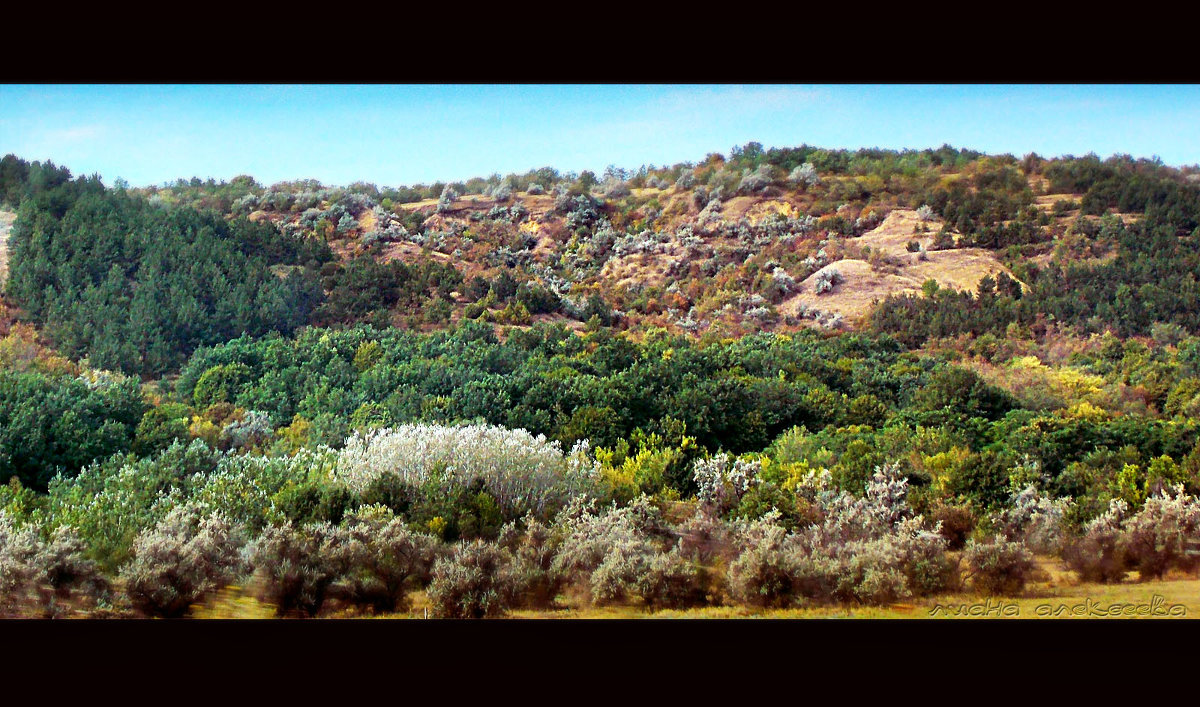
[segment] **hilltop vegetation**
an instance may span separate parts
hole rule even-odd
[[[1200,532],[1200,301],[1200,182],[1196,171],[1125,157],[1014,158],[946,148],[925,151],[766,149],[754,143],[694,164],[565,175],[549,168],[452,184],[330,187],[306,180],[264,187],[248,177],[133,189],[9,155],[0,162],[0,203],[15,213],[0,321],[0,476],[0,560],[15,579],[0,587],[0,612],[183,615],[227,585],[243,583],[282,615],[401,610],[422,589],[439,615],[481,616],[559,604],[568,595],[589,604],[790,606],[842,602],[884,603],[945,592],[1019,593],[1033,570],[1032,553],[1053,556],[1088,582],[1195,570],[1184,544]]]

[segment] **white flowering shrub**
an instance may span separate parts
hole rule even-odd
[[[431,536],[411,531],[402,518],[396,518],[388,508],[380,506],[365,506],[350,514],[343,523],[343,532],[334,536],[335,541],[325,550],[332,556],[339,575],[332,588],[334,596],[348,604],[369,606],[377,612],[391,612],[405,610],[409,607],[408,593],[415,585],[429,581],[432,567],[438,554],[438,541]]]
[[[514,190],[510,182],[506,180],[499,183],[487,191],[486,195],[491,197],[498,201],[507,201],[513,197]]]
[[[692,189],[696,184],[696,180],[694,172],[684,170],[674,184],[681,189]]]
[[[721,201],[717,198],[711,198],[698,215],[695,224],[705,232],[712,232],[715,228],[720,226]]]
[[[250,409],[241,420],[236,420],[229,423],[222,429],[222,437],[233,449],[243,449],[263,445],[273,437],[274,428],[267,413]]]
[[[537,183],[531,183],[526,190],[529,195],[541,195],[545,193],[545,189],[541,184]]]
[[[697,498],[701,505],[720,515],[737,505],[743,495],[754,485],[759,482],[758,475],[762,469],[762,461],[752,460],[733,459],[725,452],[708,458],[696,460],[693,465],[693,479],[697,487]]]
[[[922,204],[916,211],[916,214],[919,219],[924,222],[935,220],[937,216],[932,207],[926,204]]]
[[[245,569],[240,550],[244,543],[240,530],[217,515],[203,517],[195,505],[183,505],[173,509],[157,524],[139,535],[133,545],[133,559],[121,572],[129,599],[137,609],[149,615],[164,617],[180,617],[207,595],[233,582]]]
[[[1148,497],[1140,511],[1125,521],[1120,543],[1128,563],[1137,569],[1142,579],[1154,578],[1161,579],[1169,568],[1192,572],[1200,563],[1200,558],[1188,554],[1188,541],[1200,541],[1200,505],[1195,497],[1185,493],[1182,485],[1176,485],[1169,494],[1165,488]]]
[[[1072,503],[1070,498],[1054,499],[1040,493],[1035,486],[1029,485],[1020,492],[1013,494],[1010,505],[992,518],[995,529],[1009,541],[1024,543],[1031,551],[1042,553],[1057,553],[1061,551],[1064,534],[1063,518]]]
[[[336,229],[339,234],[346,234],[358,226],[358,221],[352,214],[346,213],[339,218],[336,225]]]
[[[1036,567],[1033,555],[1023,543],[1009,541],[998,535],[987,541],[981,542],[969,540],[963,554],[963,558],[972,587],[978,592],[990,595],[1013,596],[1021,593]]]
[[[883,216],[877,212],[872,210],[856,219],[854,225],[856,232],[866,231],[874,228],[882,222]]]
[[[737,192],[747,194],[760,192],[770,186],[774,183],[774,168],[768,164],[763,164],[752,171],[748,169],[744,172],[742,177],[737,187]]]
[[[402,485],[414,488],[433,486],[465,488],[478,481],[506,512],[517,515],[530,511],[540,514],[576,496],[592,493],[598,480],[598,466],[590,457],[586,440],[577,444],[569,454],[564,454],[558,442],[547,440],[544,435],[534,436],[522,429],[513,430],[487,425],[446,426],[433,424],[412,424],[357,434],[349,439],[339,456],[335,477],[360,495],[381,476],[391,476]]]
[[[443,213],[450,211],[453,203],[460,195],[450,185],[446,185],[440,195],[436,205],[436,212]]]
[[[631,189],[626,181],[614,178],[609,178],[601,186],[601,192],[609,198],[622,198],[631,195]]]
[[[666,523],[658,509],[643,495],[624,508],[613,507],[599,514],[591,506],[576,502],[560,513],[557,525],[564,536],[551,566],[562,578],[586,587],[593,602],[603,604],[641,600],[649,609],[690,606],[703,603],[705,594],[700,573],[675,541],[675,534]]]
[[[816,294],[821,295],[832,291],[836,285],[844,281],[844,279],[840,272],[834,268],[829,268],[818,273],[815,278],[814,283],[814,287]]]
[[[771,273],[773,279],[784,295],[790,294],[798,289],[798,284],[794,278],[782,267],[775,267]]]
[[[85,544],[72,527],[60,526],[53,531],[49,542],[38,542],[38,553],[33,557],[34,579],[43,616],[54,617],[69,615],[74,608],[88,610],[111,600],[111,584],[102,573],[97,563],[87,557]]]
[[[1069,539],[1063,550],[1063,560],[1068,567],[1077,572],[1083,581],[1114,582],[1122,580],[1126,574],[1126,561],[1121,535],[1122,525],[1128,514],[1128,505],[1123,499],[1113,499],[1104,513],[1087,523],[1080,537]]]
[[[36,559],[41,546],[36,529],[28,526],[18,527],[7,513],[0,509],[0,617],[20,617],[36,603],[36,578],[37,574]]]
[[[498,543],[512,554],[513,559],[512,572],[522,607],[545,608],[553,606],[556,598],[565,586],[565,576],[553,565],[559,539],[558,534],[531,515],[523,519],[524,530],[518,530],[516,522],[507,523],[499,533]]]
[[[735,524],[735,534],[741,538],[742,551],[731,565],[728,580],[731,595],[743,601],[766,606],[788,606],[804,600],[880,603],[942,591],[957,584],[957,568],[946,555],[945,539],[940,536],[937,525],[928,528],[921,516],[913,516],[907,502],[907,482],[895,464],[878,467],[862,498],[831,487],[827,472],[811,474],[798,488],[798,495],[816,505],[820,521],[789,534],[778,522],[778,514],[765,516],[757,521]]]
[[[573,500],[557,517],[556,526],[562,537],[552,564],[553,569],[567,580],[590,588],[594,601],[621,601],[629,596],[638,574],[636,568],[650,561],[666,540],[673,538],[673,534],[657,508],[643,495],[624,507],[612,507],[597,513],[593,503],[580,499]]]
[[[814,165],[809,161],[798,166],[790,172],[787,179],[790,183],[807,187],[814,186],[820,184],[820,180]]]
[[[250,193],[234,201],[230,208],[233,213],[248,213],[256,209],[259,204],[259,197],[252,193]]]
[[[813,310],[815,321],[821,326],[830,329],[839,329],[844,323],[843,316],[839,313],[828,311]]]

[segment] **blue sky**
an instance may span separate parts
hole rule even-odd
[[[922,148],[949,144],[995,153],[1081,154],[1155,156],[1174,166],[1200,164],[1200,86],[796,86],[666,85],[504,86],[7,86],[0,86],[0,154],[13,153],[30,160],[51,159],[78,174],[99,172],[109,185],[120,176],[136,187],[193,177],[225,179],[248,173],[264,184],[310,177],[331,185],[363,180],[384,186],[457,180],[552,166],[564,172],[695,161],[753,140],[771,146]]]

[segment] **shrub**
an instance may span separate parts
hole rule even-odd
[[[267,413],[250,409],[241,420],[236,420],[229,423],[222,429],[221,438],[229,444],[231,448],[239,450],[254,447],[260,447],[273,438],[274,428]]]
[[[774,168],[769,164],[762,164],[753,171],[747,170],[738,184],[737,191],[744,194],[760,192],[770,186],[774,183]]]
[[[1187,541],[1200,539],[1200,505],[1195,498],[1183,492],[1182,486],[1176,486],[1172,495],[1163,490],[1147,498],[1141,510],[1125,522],[1120,542],[1128,562],[1138,570],[1142,579],[1152,578],[1161,579],[1168,569],[1177,568],[1189,572],[1200,564],[1200,559],[1188,554]]]
[[[788,181],[794,184],[806,187],[814,186],[820,183],[820,179],[814,166],[811,162],[805,162],[791,171],[788,176]]]
[[[844,281],[844,279],[839,271],[833,267],[822,271],[817,274],[814,283],[815,291],[818,295],[827,293],[832,291],[836,285]]]
[[[437,213],[444,213],[450,211],[453,203],[459,196],[456,190],[449,185],[446,185],[440,195],[436,207]]]
[[[602,513],[595,512],[593,504],[582,499],[573,500],[559,515],[556,524],[563,535],[551,566],[566,580],[589,588],[593,599],[601,602],[622,600],[635,593],[631,588],[658,549],[656,544],[673,536],[660,511],[643,495],[623,507],[612,506]]]
[[[476,540],[458,545],[451,557],[437,559],[428,592],[436,616],[447,618],[484,618],[504,615],[517,602],[519,583],[513,572],[511,556],[496,545],[480,540]]]
[[[334,587],[337,596],[350,604],[369,605],[377,612],[388,612],[408,609],[409,604],[407,594],[410,581],[428,581],[437,550],[437,542],[432,536],[411,532],[401,518],[393,517],[389,509],[379,506],[361,508],[347,517],[344,531],[333,550],[341,575]]]
[[[1126,560],[1120,534],[1122,523],[1128,512],[1128,503],[1118,499],[1110,502],[1109,508],[1102,514],[1085,525],[1082,535],[1069,541],[1063,549],[1063,558],[1066,565],[1078,573],[1082,581],[1117,582],[1124,578],[1126,571]]]
[[[732,537],[725,523],[710,511],[700,507],[695,514],[679,528],[680,539],[679,547],[684,556],[701,563],[706,563],[718,558],[729,558],[732,548]]]
[[[935,251],[948,250],[954,248],[956,244],[953,236],[947,229],[941,229],[935,236],[930,248]]]
[[[36,573],[34,579],[37,587],[44,616],[62,616],[72,607],[92,608],[111,599],[111,585],[96,563],[86,557],[86,546],[74,529],[68,526],[61,526],[55,529],[48,543],[41,543],[33,562]]]
[[[336,556],[330,550],[342,541],[342,533],[329,523],[314,523],[301,528],[294,528],[289,520],[282,525],[267,526],[251,546],[250,561],[255,570],[255,584],[258,597],[263,601],[274,606],[277,616],[297,614],[305,616],[316,616],[325,604],[331,585],[340,574]]]
[[[758,480],[758,475],[762,467],[760,462],[731,459],[728,454],[722,453],[706,459],[697,459],[693,466],[693,478],[697,488],[697,498],[702,506],[709,508],[718,515],[737,505],[740,499]]]
[[[702,582],[702,576],[694,564],[685,557],[678,546],[667,552],[655,554],[635,582],[635,591],[649,609],[680,608],[702,605],[706,602],[706,595]]]
[[[14,617],[23,615],[36,601],[36,559],[40,543],[35,529],[29,526],[18,527],[5,511],[0,510],[0,617]]]
[[[785,550],[786,530],[775,523],[777,515],[765,517],[740,530],[746,547],[728,569],[727,582],[730,593],[735,599],[748,604],[765,607],[787,607],[796,600],[797,575],[810,577],[812,573],[800,572],[794,557]],[[824,588],[814,590],[810,583],[806,583],[810,594],[827,594]]]
[[[1032,484],[1012,495],[1011,504],[1000,513],[993,517],[993,525],[1008,541],[1024,543],[1033,552],[1057,553],[1061,550],[1064,529],[1063,520],[1070,504],[1070,499],[1052,499],[1040,493]]]
[[[509,514],[522,515],[529,510],[539,513],[561,504],[574,495],[589,493],[595,486],[598,472],[589,457],[587,442],[577,443],[570,454],[563,454],[559,442],[547,440],[543,435],[534,436],[522,429],[512,430],[480,424],[453,427],[440,425],[410,424],[393,429],[387,428],[354,435],[348,440],[338,459],[336,477],[360,495],[380,476],[393,476],[406,488],[464,489],[478,482]]]
[[[533,517],[525,517],[524,522],[525,528],[523,532],[518,532],[515,523],[508,523],[501,531],[498,542],[512,553],[514,559],[512,571],[521,605],[533,608],[546,608],[552,606],[565,585],[565,578],[554,566],[555,551],[557,546],[554,535],[549,528]]]
[[[877,467],[862,498],[828,487],[827,475],[806,480],[796,493],[816,504],[820,520],[789,535],[776,523],[778,511],[751,523],[740,523],[737,532],[743,539],[743,552],[730,567],[728,578],[731,594],[744,601],[765,606],[787,606],[802,597],[809,599],[885,603],[906,597],[942,591],[957,584],[957,566],[945,555],[945,540],[938,533],[939,528],[927,529],[921,516],[913,516],[907,504],[907,482],[896,464]]]
[[[526,190],[529,195],[540,195],[545,193],[545,189],[541,184],[537,183],[531,183]]]
[[[153,527],[141,533],[133,543],[133,559],[122,571],[128,596],[135,607],[146,614],[163,617],[180,617],[186,614],[191,606],[231,582],[243,572],[243,563],[239,554],[242,543],[240,532],[217,514],[202,518],[196,506],[184,505],[175,508]]]
[[[963,558],[974,589],[979,592],[991,595],[1012,596],[1020,593],[1032,575],[1035,565],[1033,556],[1022,542],[1011,542],[998,535],[991,540],[981,543],[972,540],[968,542]]]
[[[942,537],[946,539],[948,550],[960,550],[965,546],[968,537],[975,526],[975,520],[974,515],[968,505],[953,505],[941,503],[935,506],[930,514],[930,519],[939,525]]]

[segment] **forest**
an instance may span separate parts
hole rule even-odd
[[[950,148],[916,151],[768,148],[754,142],[694,163],[573,174],[550,169],[431,185],[330,187],[309,179],[263,186],[249,176],[136,188],[9,154],[0,161],[0,210],[12,213],[0,324],[0,617],[176,617],[212,615],[233,605],[249,616],[407,616],[419,609],[438,617],[676,615],[680,612],[832,611],[952,597],[1026,596],[1052,578],[1106,586],[1194,580],[1200,565],[1200,171],[1127,156],[1022,158]]]

